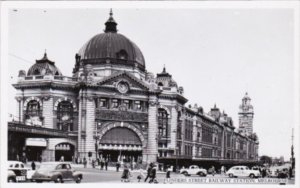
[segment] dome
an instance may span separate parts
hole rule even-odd
[[[39,60],[36,60],[36,63],[30,67],[27,73],[27,76],[34,76],[41,75],[41,76],[49,74],[55,75],[62,76],[62,75],[59,69],[56,67],[54,62],[49,60],[46,53],[45,53],[43,58]]]
[[[117,33],[117,27],[116,29],[117,24],[114,20],[112,16],[112,12],[110,12],[110,16],[108,20],[105,24],[106,26],[104,33],[98,34],[93,37],[87,42],[84,45],[79,51],[79,53],[81,60],[98,59],[106,59],[111,58],[109,59],[119,60],[123,62],[133,63],[137,63],[144,68],[145,66],[145,61],[142,53],[138,46],[122,34]]]

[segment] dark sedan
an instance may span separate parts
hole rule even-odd
[[[39,183],[45,181],[53,181],[56,183],[62,183],[65,181],[75,181],[76,183],[80,183],[83,177],[82,173],[74,170],[71,165],[70,163],[64,162],[49,162],[45,163],[42,163],[39,169],[33,174],[32,179],[32,180],[37,182]]]

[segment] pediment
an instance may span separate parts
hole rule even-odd
[[[127,72],[123,71],[124,72],[120,72],[107,77],[101,80],[96,82],[96,85],[99,86],[115,87],[119,90],[122,91],[123,88],[124,90],[125,93],[126,85],[130,88],[128,89],[143,90],[149,90],[149,86],[143,81],[137,78],[133,75]]]

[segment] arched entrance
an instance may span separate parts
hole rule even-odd
[[[141,160],[142,158],[142,143],[138,135],[132,130],[126,127],[116,127],[107,131],[102,137],[99,143],[99,155],[100,159],[102,157],[114,162],[121,160],[125,162],[133,161],[137,162]]]
[[[74,156],[75,146],[69,143],[60,143],[55,146],[55,161],[57,161],[61,160],[62,157],[64,160],[65,161],[72,161],[72,157]]]

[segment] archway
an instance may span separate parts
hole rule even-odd
[[[102,158],[108,159],[110,161],[115,162],[119,160],[126,162],[134,161],[137,162],[141,160],[142,156],[142,142],[136,132],[133,131],[133,130],[126,127],[114,127],[107,131],[102,137],[99,142],[99,157]]]
[[[55,146],[55,161],[58,161],[62,159],[62,157],[64,161],[72,161],[72,160],[74,156],[75,149],[74,145],[64,142],[66,143],[60,143]]]

